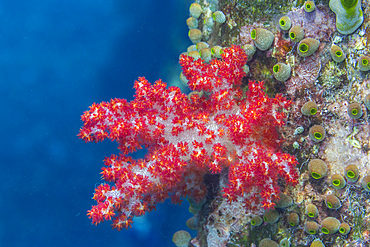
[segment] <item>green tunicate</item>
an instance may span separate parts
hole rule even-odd
[[[340,47],[336,45],[332,45],[330,52],[330,54],[332,58],[335,62],[339,63],[343,61],[344,61],[345,57],[345,55],[343,51]]]
[[[344,170],[344,174],[347,180],[348,181],[352,183],[356,183],[359,178],[359,170],[357,166],[353,164],[349,164],[351,165],[346,166]]]
[[[279,244],[272,240],[268,238],[264,238],[266,239],[263,239],[260,241],[258,246],[261,247],[279,247]]]
[[[202,37],[202,31],[198,29],[190,29],[188,33],[188,36],[191,41],[195,44],[201,41]]]
[[[309,13],[315,10],[315,3],[312,1],[306,1],[304,4],[304,10]]]
[[[286,208],[292,205],[293,203],[293,199],[291,197],[284,193],[280,193],[279,195],[280,199],[275,202],[275,208]]]
[[[350,231],[351,229],[349,225],[346,223],[344,222],[340,224],[339,232],[343,235],[347,235]]]
[[[255,46],[250,44],[247,44],[242,47],[244,50],[247,56],[247,62],[248,62],[252,59],[254,54],[255,54],[256,50],[256,47]]]
[[[187,227],[191,230],[195,230],[196,231],[198,229],[199,225],[198,218],[196,216],[192,216],[194,217],[189,218],[186,222]]]
[[[211,49],[211,51],[212,55],[216,57],[217,58],[221,58],[221,54],[223,53],[223,48],[220,46],[213,46]]]
[[[325,129],[320,125],[313,125],[309,130],[309,135],[312,141],[316,142],[320,142],[324,140],[326,135]]]
[[[305,103],[301,108],[301,113],[306,116],[312,116],[316,114],[318,109],[318,107],[316,103],[312,101],[309,101]]]
[[[298,225],[299,223],[299,215],[297,213],[293,212],[294,213],[290,213],[288,216],[287,220],[290,226],[291,225],[293,227]]]
[[[331,178],[331,183],[334,188],[339,189],[344,188],[346,184],[346,182],[343,176],[339,174],[334,174]]]
[[[332,195],[328,195],[325,199],[325,202],[328,208],[332,209],[336,209],[335,210],[340,208],[341,207],[341,203],[339,199],[339,198],[334,195],[330,194]]]
[[[312,234],[316,234],[319,229],[319,224],[314,221],[306,221],[305,224],[304,228],[305,232],[312,235]]]
[[[327,175],[327,165],[323,160],[319,159],[312,159],[308,164],[308,169],[313,179],[319,179]]]
[[[196,29],[198,26],[198,20],[194,17],[189,17],[186,21],[187,25],[189,29]]]
[[[299,25],[295,25],[297,26],[294,26],[290,29],[289,34],[290,39],[294,42],[299,42],[303,39],[305,34],[303,28]]]
[[[364,99],[364,103],[367,109],[370,110],[370,94],[367,94]]]
[[[278,221],[280,217],[279,213],[275,210],[274,209],[270,209],[265,212],[263,216],[263,220],[268,223],[274,223]]]
[[[278,63],[273,66],[273,74],[276,80],[283,82],[289,79],[289,78],[291,74],[291,68],[289,65],[282,63]]]
[[[254,226],[259,226],[263,223],[263,219],[259,216],[255,216],[253,217],[252,217],[251,221],[251,225]]]
[[[291,27],[291,20],[288,16],[284,16],[280,18],[279,21],[279,25],[282,30],[286,31],[290,29]]]
[[[317,207],[313,204],[311,204],[311,203],[307,205],[306,208],[306,213],[310,218],[314,218],[318,216],[318,211]]]
[[[321,231],[325,234],[333,234],[339,231],[340,225],[340,221],[337,219],[333,217],[326,217],[321,223],[321,227],[322,225]]]
[[[311,243],[310,247],[325,247],[325,246],[320,239],[316,238],[318,239],[316,239]]]
[[[211,17],[207,17],[205,18],[204,19],[203,24],[207,27],[211,29],[212,29],[215,23],[214,19]]]
[[[194,45],[190,45],[187,49],[187,51],[188,53],[192,51],[196,51],[197,49],[196,44],[192,44]]]
[[[312,38],[305,38],[299,42],[297,49],[298,55],[300,55],[302,57],[306,57],[312,55],[318,48],[320,44],[320,41],[317,40]]]
[[[199,51],[200,55],[200,57],[204,60],[206,61],[204,62],[209,62],[212,58],[211,49],[209,48],[204,48]]]
[[[208,48],[209,47],[208,43],[204,42],[199,42],[195,45],[196,49],[197,50],[199,51],[205,48]]]
[[[364,176],[361,182],[362,188],[366,190],[364,191],[370,192],[370,175],[366,175],[365,178]]]
[[[361,118],[361,117],[363,114],[361,105],[358,103],[352,103],[348,105],[347,110],[348,115],[353,119],[357,119]]]
[[[217,11],[215,12],[214,12],[212,16],[213,18],[216,22],[221,24],[225,22],[226,21],[226,17],[224,13],[221,11]]]
[[[195,59],[193,60],[196,60],[200,58],[200,54],[199,51],[195,50],[196,51],[192,51],[188,53],[188,57],[189,56],[193,58]]]
[[[259,50],[264,51],[270,48],[274,40],[274,34],[270,31],[266,29],[260,28],[256,28],[251,31],[251,37],[254,41],[255,46],[259,49]]]
[[[358,62],[358,66],[360,71],[369,71],[370,69],[370,57],[368,56],[361,56],[360,58],[359,56]]]
[[[192,3],[190,6],[189,11],[191,16],[197,19],[202,14],[203,10],[200,4],[196,3]]]
[[[336,27],[338,31],[342,34],[349,34],[353,33],[356,29],[360,27],[363,22],[364,18],[363,13],[361,6],[361,0],[330,0],[329,5],[330,9],[336,14]]]
[[[172,240],[177,247],[182,247],[187,246],[191,239],[191,235],[187,231],[181,230],[179,231],[177,231],[173,236]]]

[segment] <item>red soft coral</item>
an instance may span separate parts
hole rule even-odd
[[[189,81],[189,87],[193,90],[204,91],[203,96],[193,95],[190,100],[176,87],[166,88],[166,84],[159,80],[153,86],[144,78],[139,78],[134,85],[136,92],[134,101],[128,102],[123,99],[113,99],[109,102],[94,104],[81,116],[84,124],[78,136],[86,141],[101,141],[107,138],[119,143],[120,156],[113,155],[105,160],[102,176],[106,181],[114,183],[112,187],[106,184],[96,187],[94,198],[98,204],[87,213],[95,224],[113,218],[113,226],[119,229],[130,227],[132,217],[141,215],[155,208],[156,204],[170,197],[177,203],[181,197],[190,196],[199,201],[205,196],[206,190],[202,180],[203,176],[208,173],[216,174],[229,170],[229,185],[223,189],[223,194],[231,201],[238,199],[244,200],[247,209],[254,209],[262,204],[266,209],[273,206],[273,200],[278,197],[279,189],[276,181],[280,176],[293,185],[297,180],[296,161],[294,157],[279,150],[280,137],[276,129],[284,124],[285,115],[282,110],[290,106],[290,101],[279,95],[274,98],[269,98],[264,91],[263,82],[250,82],[245,97],[239,86],[244,75],[243,67],[246,61],[246,56],[243,50],[236,45],[224,50],[221,60],[214,59],[207,63],[200,59],[196,60],[190,57],[182,55],[180,61],[185,76]],[[144,159],[134,160],[127,155],[143,147],[148,148],[148,152]]]

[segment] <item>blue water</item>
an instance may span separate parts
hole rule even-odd
[[[159,0],[143,0],[139,1],[117,0],[43,0],[27,1],[1,0],[0,5],[0,53],[1,149],[0,246],[90,246],[124,246],[128,247],[145,246],[174,246],[171,240],[173,233],[186,228],[185,222],[191,215],[187,210],[188,205],[185,201],[182,206],[171,205],[168,201],[158,206],[156,211],[136,219],[133,228],[119,232],[111,229],[109,222],[94,226],[85,214],[95,202],[91,199],[95,186],[102,182],[99,174],[104,157],[116,152],[116,145],[112,143],[85,143],[76,136],[81,125],[80,116],[93,102],[105,101],[115,97],[132,99],[134,79],[142,75],[152,82],[159,78],[176,85],[179,72],[178,56],[190,43],[187,37],[187,27],[185,21],[188,16],[189,1]]]

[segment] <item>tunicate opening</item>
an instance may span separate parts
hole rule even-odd
[[[348,170],[347,175],[349,178],[354,178],[355,177],[355,173],[353,171],[349,171]]]
[[[314,137],[318,140],[322,139],[322,134],[319,132],[315,132],[314,135]]]
[[[323,227],[322,230],[323,233],[325,234],[329,234],[329,230],[328,229]]]
[[[308,45],[304,43],[303,43],[299,46],[299,50],[303,53],[304,53],[308,51]]]
[[[332,183],[334,186],[338,186],[337,187],[341,185],[339,184],[341,184],[339,179],[335,179],[335,181],[334,179]]]
[[[254,40],[256,37],[256,31],[254,28],[251,32],[251,38]]]

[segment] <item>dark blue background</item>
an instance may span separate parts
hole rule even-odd
[[[109,222],[94,226],[85,214],[95,202],[91,199],[95,186],[101,182],[100,173],[104,157],[117,152],[115,143],[85,143],[76,136],[81,125],[80,116],[93,102],[105,101],[115,97],[132,99],[133,83],[138,76],[145,76],[151,83],[160,78],[175,85],[180,71],[178,56],[189,44],[186,22],[190,1],[162,0],[143,0],[139,1],[117,0],[41,0],[27,1],[1,0],[0,5],[0,67],[1,151],[0,246],[91,246],[105,246],[174,246],[171,240],[173,232],[186,228],[185,222],[191,215],[187,210],[188,205],[185,201],[182,206],[171,205],[169,201],[158,206],[156,211],[136,219],[132,229],[119,232],[111,229]]]

